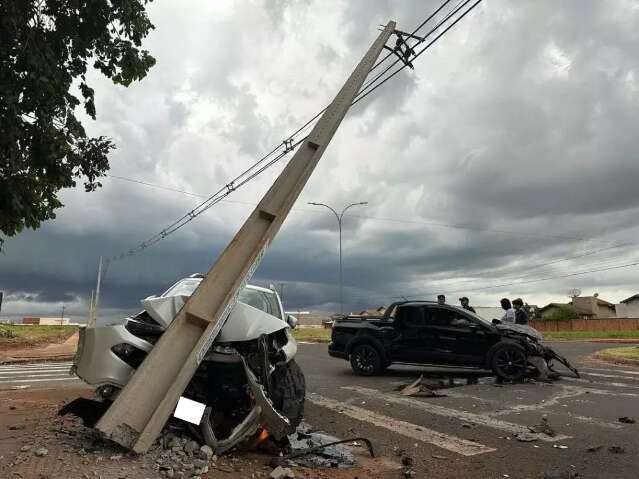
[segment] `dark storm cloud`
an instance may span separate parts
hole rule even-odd
[[[307,201],[325,202],[338,208],[354,201],[369,201],[369,206],[351,210],[344,220],[344,275],[346,308],[378,306],[404,295],[431,297],[435,292],[465,289],[489,305],[503,294],[529,295],[537,302],[561,299],[570,287],[611,292],[615,301],[634,292],[633,269],[482,291],[482,288],[634,261],[639,197],[635,184],[639,174],[639,139],[635,133],[639,118],[639,9],[621,1],[485,2],[415,62],[415,71],[405,70],[356,106],[342,126],[256,274],[254,282],[265,285],[283,283],[286,309],[336,309],[338,300],[337,272],[337,223],[331,213],[303,204]],[[316,112],[337,90],[377,33],[377,25],[395,18],[400,29],[410,31],[440,2],[347,1],[331,3],[309,1],[222,5],[204,1],[197,19],[171,4],[153,4],[151,15],[157,27],[148,46],[159,61],[145,81],[126,90],[98,82],[98,121],[90,130],[113,136],[119,146],[111,161],[114,173],[205,195],[216,190]],[[7,241],[5,254],[0,257],[0,288],[8,292],[4,305],[72,302],[82,309],[94,284],[98,257],[128,250],[197,204],[200,199],[107,179],[100,193],[66,192],[66,207],[55,222]],[[251,205],[222,203],[148,251],[109,266],[101,302],[110,315],[136,309],[140,298],[161,292],[180,277],[209,268],[251,210]],[[273,170],[230,198],[255,204],[275,177]]]

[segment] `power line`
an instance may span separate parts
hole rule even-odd
[[[194,208],[162,230],[126,252],[112,258],[109,260],[116,260],[132,255],[153,245],[184,226],[244,184],[249,181],[274,164],[307,138],[295,142],[295,137],[312,124],[328,107],[326,107],[292,134],[285,138],[281,144],[274,148],[247,169]],[[368,82],[363,90],[358,95],[352,104],[354,105],[399,72],[397,71],[367,92],[363,93],[364,89],[374,84],[382,76],[378,75],[374,80]],[[436,41],[482,0],[478,0],[473,6],[434,39],[428,46],[432,45]],[[284,146],[284,150],[276,156],[274,160],[266,161],[272,156],[278,152]],[[414,58],[421,54],[426,49],[422,49]],[[436,12],[450,1],[447,0]],[[450,12],[445,19],[451,18]],[[431,30],[427,36],[431,34],[435,30]],[[465,5],[470,0],[466,0]]]
[[[413,220],[374,216],[368,215],[346,214],[345,217],[368,220],[423,226],[441,227],[446,228],[468,230],[515,236],[547,238],[581,241],[591,241],[611,243],[617,243],[613,240],[609,240],[593,237],[584,237],[556,234],[534,233],[460,224],[433,221]],[[105,176],[115,179],[154,188],[182,194],[189,196],[201,198],[207,198],[204,195],[159,184],[117,175],[108,174]],[[609,249],[630,245],[630,243],[621,243],[595,251],[584,254],[585,256]],[[224,199],[225,202],[240,204],[250,206],[256,206],[257,203],[243,201]],[[297,208],[293,208],[292,211],[318,214],[319,211],[309,209]],[[556,262],[564,261],[567,259],[561,259]]]

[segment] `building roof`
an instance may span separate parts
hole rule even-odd
[[[553,307],[564,309],[583,315],[590,316],[594,316],[594,313],[592,311],[581,308],[576,307],[570,303],[549,303],[549,304],[539,309],[540,312],[543,312]]]
[[[628,303],[634,300],[635,299],[639,299],[639,294],[635,294],[621,301],[619,302],[621,303]]]

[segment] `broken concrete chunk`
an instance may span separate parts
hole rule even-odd
[[[272,479],[293,479],[296,477],[295,476],[293,472],[290,468],[286,468],[281,466],[279,466],[276,468],[271,472],[269,477]]]
[[[207,460],[211,460],[214,454],[212,449],[209,445],[205,445],[201,447],[200,448],[200,457],[203,459]]]
[[[36,449],[34,453],[36,456],[41,457],[48,455],[48,449],[44,448],[45,447],[41,447],[37,449]]]
[[[532,433],[530,433],[523,432],[515,435],[517,441],[522,442],[533,442],[538,440],[538,436]]]
[[[634,424],[636,420],[630,417],[620,417],[618,420],[619,422],[629,424]]]
[[[551,437],[557,436],[553,428],[549,425],[547,417],[542,417],[540,423],[536,425],[527,427],[533,433],[545,434]]]
[[[200,447],[197,441],[191,440],[186,443],[184,447],[184,452],[191,454],[192,454],[199,450]]]
[[[22,446],[20,450],[22,452],[26,452],[31,450],[32,446],[26,445],[24,446]]]

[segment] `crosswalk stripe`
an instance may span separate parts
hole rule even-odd
[[[424,427],[373,412],[365,409],[328,398],[311,392],[307,397],[308,401],[321,407],[327,408],[360,421],[363,421],[388,430],[394,433],[419,441],[432,444],[436,446],[464,456],[471,456],[496,451],[496,449],[476,442],[466,440],[452,435],[446,434]]]
[[[40,374],[25,374],[10,376],[12,375],[7,375],[0,373],[0,382],[5,382],[10,381],[17,378],[26,378],[45,377],[49,377],[70,376],[67,371],[63,372],[55,372]]]
[[[543,434],[532,434],[529,429],[525,426],[497,419],[484,415],[462,411],[438,405],[435,405],[412,398],[396,396],[397,395],[386,394],[381,391],[357,386],[342,387],[342,389],[353,391],[362,395],[373,398],[378,398],[386,402],[404,405],[420,409],[426,412],[446,417],[459,419],[464,422],[480,425],[495,429],[504,431],[513,435],[525,433],[533,436],[540,440],[550,442],[565,440],[571,436],[557,435],[553,437]]]
[[[71,375],[67,377],[58,378],[36,379],[26,379],[22,380],[22,379],[13,380],[2,382],[0,384],[26,383],[42,382],[57,381],[75,381],[80,379]]]

